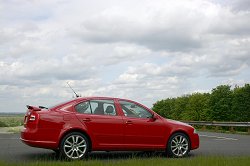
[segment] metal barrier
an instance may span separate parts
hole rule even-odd
[[[230,131],[233,132],[234,132],[234,127],[247,127],[248,129],[248,134],[250,134],[250,122],[219,122],[211,121],[213,122],[207,121],[184,121],[182,122],[187,123],[191,125],[198,125],[203,126],[203,130],[204,128],[205,130],[206,126],[215,126],[217,131],[219,129],[217,128],[221,126],[226,127],[230,127]]]

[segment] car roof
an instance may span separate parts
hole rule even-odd
[[[52,109],[58,109],[56,108],[61,107],[70,103],[75,102],[81,102],[85,100],[121,100],[134,103],[139,105],[143,107],[143,108],[150,109],[142,104],[132,100],[120,98],[112,97],[95,96],[90,96],[92,97],[81,97],[75,98],[71,100],[64,102],[52,107],[49,108]]]
[[[50,107],[48,108],[52,109],[56,108],[61,107],[64,105],[66,105],[73,102],[81,102],[83,100],[112,100],[117,99],[119,98],[109,97],[97,97],[91,96],[93,97],[79,97],[66,101],[63,102]],[[127,99],[123,99],[121,100],[125,100]],[[132,100],[128,100],[126,101],[130,101]]]
[[[74,100],[85,100],[83,99],[88,100],[111,100],[115,99],[122,100],[131,101],[133,100],[119,98],[115,97],[111,97],[97,96],[93,96],[89,97],[79,97]],[[133,102],[135,102],[134,100]]]

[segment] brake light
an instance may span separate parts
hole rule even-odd
[[[37,126],[37,125],[39,122],[39,114],[38,114],[35,112],[28,112],[24,118],[24,127],[29,127],[33,128],[33,127]]]
[[[27,115],[27,120],[25,120],[29,123],[30,121],[30,123],[34,123],[34,124],[38,123],[39,118],[39,114],[35,113],[37,112],[32,112],[28,117]]]
[[[35,115],[31,115],[29,119],[29,121],[35,121],[36,120],[36,116]]]
[[[35,128],[36,128],[39,122],[39,113],[37,112],[41,111],[41,109],[37,107],[33,106],[31,106],[27,105],[27,107],[28,109],[24,118],[24,127]]]

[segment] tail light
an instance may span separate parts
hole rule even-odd
[[[38,111],[42,110],[38,108],[33,106],[27,106],[28,109],[26,114],[24,118],[24,127],[32,127],[30,128],[36,127],[36,124],[37,126],[39,120],[39,116]]]
[[[36,116],[35,115],[31,115],[29,119],[29,121],[35,121],[36,120]]]

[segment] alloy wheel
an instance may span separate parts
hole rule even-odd
[[[171,141],[170,144],[171,151],[174,155],[174,156],[178,157],[182,157],[185,156],[189,149],[189,143],[187,138],[185,138],[187,137],[181,134],[177,134],[179,135],[174,136]]]
[[[82,158],[85,154],[87,149],[87,142],[85,138],[82,136],[77,134],[75,135],[71,135],[65,139],[64,143],[63,144],[63,149],[66,156],[70,159],[78,159]]]

